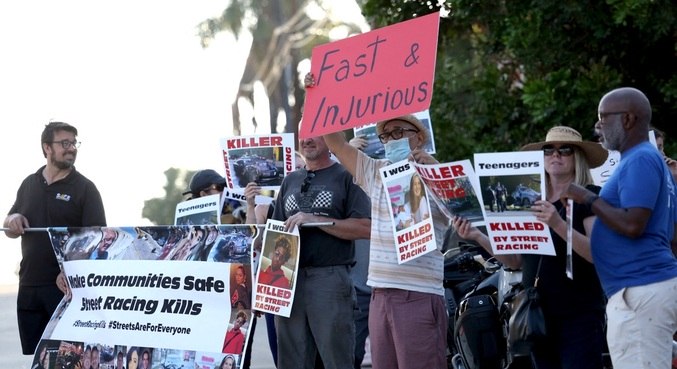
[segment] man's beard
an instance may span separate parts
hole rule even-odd
[[[306,153],[305,152],[304,156],[306,159],[307,160],[315,160],[319,159],[322,155],[325,155],[325,153],[320,151],[314,150],[311,151]]]
[[[50,156],[50,163],[59,169],[64,170],[72,168],[74,165],[75,159],[75,155],[73,159],[74,160],[57,160],[54,153],[53,152]]]
[[[624,139],[623,134],[624,133],[622,128],[620,125],[616,125],[614,128],[608,131],[603,134],[603,139],[602,143],[603,147],[609,150],[619,150],[623,140]]]

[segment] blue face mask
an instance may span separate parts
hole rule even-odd
[[[391,140],[384,144],[385,150],[385,158],[388,159],[391,163],[395,163],[406,159],[411,152],[409,141],[409,137],[404,137],[398,140]]]

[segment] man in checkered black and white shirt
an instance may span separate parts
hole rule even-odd
[[[300,228],[300,254],[298,259],[299,269],[290,318],[275,316],[277,331],[279,369],[314,368],[318,354],[325,368],[351,368],[354,364],[355,332],[354,319],[355,293],[349,271],[354,262],[354,249],[353,240],[368,238],[371,228],[369,198],[353,181],[352,175],[340,164],[331,159],[329,150],[322,137],[300,140],[299,149],[306,159],[306,166],[290,174],[283,180],[272,218],[284,221],[288,231],[305,223],[333,222],[333,226],[307,227]]]

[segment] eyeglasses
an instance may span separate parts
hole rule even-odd
[[[558,148],[556,148],[552,145],[545,145],[542,149],[544,153],[545,156],[551,156],[556,152],[562,157],[566,156],[570,156],[574,154],[574,147],[569,145],[564,145]]]
[[[305,178],[302,184],[301,189],[301,193],[306,193],[308,190],[310,185],[310,181],[314,178],[315,174],[314,172],[309,171],[308,170]]]
[[[62,141],[53,141],[48,143],[53,144],[61,144],[61,145],[63,149],[67,149],[71,147],[72,146],[76,149],[80,147],[81,143],[80,141],[60,140]]]
[[[620,111],[616,112],[598,112],[598,121],[602,121],[603,120],[609,116],[614,115],[618,115],[627,113],[627,111]]]
[[[416,133],[420,131],[417,129],[412,129],[399,127],[395,127],[392,131],[388,132],[385,132],[379,135],[378,136],[379,139],[381,143],[385,144],[388,139],[391,138],[395,140],[401,139],[404,135],[404,132],[414,132]]]

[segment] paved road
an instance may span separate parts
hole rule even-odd
[[[0,285],[0,368],[25,369],[30,369],[30,365],[32,361],[32,356],[26,356],[21,354],[21,350],[18,333],[16,319],[16,297],[17,285]],[[262,318],[258,320],[253,343],[253,347],[251,369],[274,369],[272,357],[267,343],[265,319]]]

